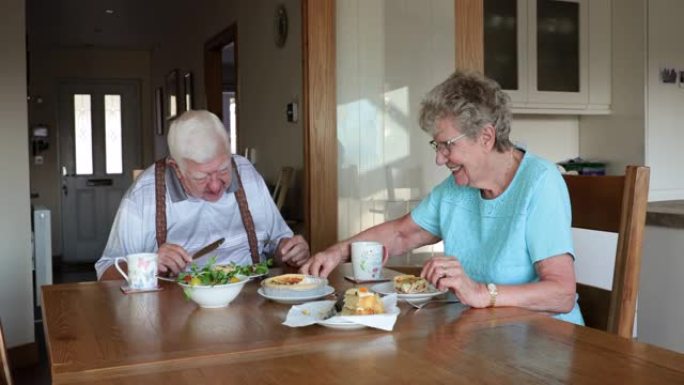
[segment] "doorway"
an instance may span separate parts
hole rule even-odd
[[[207,108],[221,119],[229,132],[231,141],[231,151],[235,154],[241,148],[239,136],[239,113],[238,72],[237,27],[235,23],[231,25],[207,41],[205,45],[205,87],[207,94]]]
[[[101,255],[105,247],[113,220],[122,197],[132,181],[132,170],[140,164],[140,86],[138,81],[72,81],[59,85],[59,118],[60,134],[62,225],[63,252],[62,261],[69,263],[95,262]]]

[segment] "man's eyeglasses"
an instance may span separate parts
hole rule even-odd
[[[456,136],[445,141],[437,141],[433,140],[429,142],[430,146],[437,152],[441,154],[446,157],[450,154],[451,148],[454,143],[463,138],[466,137],[466,134],[463,134]]]
[[[208,183],[212,175],[218,179],[225,180],[228,178],[231,173],[230,166],[222,169],[215,171],[211,173],[201,173],[198,175],[191,175],[190,177],[195,183],[200,184],[204,184]]]

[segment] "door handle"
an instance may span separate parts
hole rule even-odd
[[[62,186],[62,190],[65,196],[69,195],[68,194],[68,188],[66,184],[63,184]]]
[[[111,178],[103,178],[99,179],[88,179],[86,183],[88,187],[89,186],[112,186],[113,182]]]

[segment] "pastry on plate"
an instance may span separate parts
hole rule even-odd
[[[324,292],[327,285],[327,279],[299,274],[285,274],[265,279],[261,284],[266,295],[275,296],[300,297],[317,295]]]
[[[342,310],[342,315],[363,315],[384,314],[384,306],[378,294],[372,293],[365,287],[353,288],[349,289],[345,292],[344,303]]]
[[[397,293],[402,294],[415,294],[424,293],[428,291],[429,286],[427,281],[423,278],[412,275],[400,275],[393,278],[394,286]]]

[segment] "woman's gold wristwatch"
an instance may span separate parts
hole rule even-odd
[[[490,300],[489,307],[495,307],[496,303],[496,299],[498,294],[498,290],[496,285],[493,283],[488,283],[486,286],[490,296]]]

